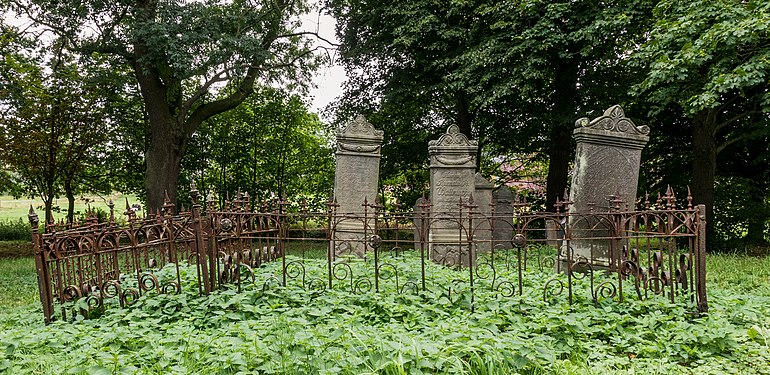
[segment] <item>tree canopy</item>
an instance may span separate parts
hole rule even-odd
[[[10,9],[31,21],[35,28],[45,30],[63,41],[63,46],[88,58],[95,54],[111,56],[113,65],[129,67],[139,87],[147,117],[146,138],[144,154],[147,202],[150,207],[161,207],[164,191],[175,197],[181,161],[191,137],[206,119],[236,107],[252,93],[257,82],[288,82],[293,86],[302,85],[312,70],[315,58],[305,33],[295,31],[299,24],[298,15],[308,9],[302,0],[284,0],[264,2],[222,1],[211,0],[191,2],[181,1],[85,1],[10,0]]]

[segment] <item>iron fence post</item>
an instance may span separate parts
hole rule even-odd
[[[697,306],[699,312],[704,313],[708,312],[708,307],[706,289],[706,257],[707,253],[706,248],[706,233],[707,224],[706,209],[705,205],[701,204],[697,206],[696,212],[697,224],[697,236],[698,240],[697,245],[696,268],[697,278],[697,284],[696,289],[698,301]]]
[[[31,239],[33,244],[38,280],[39,294],[44,314],[44,320],[47,325],[54,319],[54,310],[51,286],[50,277],[50,272],[45,258],[44,249],[42,248],[41,237],[38,226],[39,222],[38,216],[31,205],[28,216],[31,228]]]

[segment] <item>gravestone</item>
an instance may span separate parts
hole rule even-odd
[[[428,206],[429,200],[423,197],[417,199],[413,208],[414,239],[414,249],[419,250],[423,241],[427,244],[428,239],[427,236],[428,232],[423,230],[423,219],[427,225],[430,218],[430,207]]]
[[[383,136],[383,130],[376,130],[363,116],[360,116],[337,131],[336,163],[334,193],[337,204],[336,226],[334,231],[335,247],[335,255],[353,254],[360,257],[364,255],[366,250],[365,237],[374,234],[374,219],[363,219],[364,203],[372,204],[376,202],[379,174],[379,166]],[[373,215],[374,208],[367,208],[369,215]]]
[[[475,179],[474,204],[478,206],[476,209],[478,214],[473,223],[474,231],[474,238],[478,251],[488,252],[492,249],[491,214],[492,193],[494,186],[479,173],[475,173]]]
[[[475,192],[476,157],[478,146],[477,141],[468,139],[465,135],[459,132],[459,128],[455,125],[451,125],[446,132],[437,140],[429,141],[431,206],[432,218],[429,237],[430,243],[430,258],[437,263],[453,266],[470,264],[469,256],[473,256],[472,249],[468,248],[467,232],[460,229],[467,229],[468,208],[461,208],[461,202],[466,205]],[[459,217],[462,209],[464,218]]]
[[[573,134],[577,144],[570,200],[572,204],[569,213],[611,212],[610,200],[623,201],[622,210],[628,203],[632,208],[636,199],[641,153],[649,138],[649,126],[636,126],[633,121],[626,117],[621,107],[616,105],[606,110],[603,115],[592,120],[583,117],[577,121]],[[583,220],[571,215],[569,223],[572,235],[571,247],[575,257],[586,257],[594,266],[609,267],[611,241],[603,240],[580,239],[588,237],[606,237],[615,235],[597,220],[590,218]]]
[[[499,189],[494,191],[493,195],[495,202],[494,225],[493,237],[494,249],[510,249],[514,247],[511,241],[513,234],[513,195],[507,186],[503,186]]]

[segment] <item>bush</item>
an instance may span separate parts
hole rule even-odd
[[[31,228],[29,224],[20,218],[14,222],[14,220],[0,221],[0,241],[27,241],[31,240],[31,233],[30,235]]]

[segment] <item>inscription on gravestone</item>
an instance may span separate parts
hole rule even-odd
[[[603,115],[592,120],[583,117],[577,121],[573,134],[577,144],[575,163],[570,199],[573,203],[570,209],[570,213],[606,212],[611,210],[609,199],[619,199],[633,207],[636,197],[640,163],[641,151],[649,140],[649,126],[636,126],[633,121],[626,117],[621,107],[616,105],[606,110]],[[605,267],[609,266],[610,240],[591,240],[586,238],[612,236],[612,227],[594,219],[582,219],[576,216],[571,216],[569,225],[572,233],[571,247],[573,251],[573,257],[586,257],[594,266]]]
[[[374,205],[376,199],[379,174],[379,166],[383,131],[377,130],[362,116],[358,116],[355,120],[342,127],[337,133],[337,144],[334,195],[338,205],[335,220],[336,224],[334,232],[335,246],[334,255],[342,255],[349,254],[363,257],[366,251],[365,236],[373,234],[374,226],[374,220],[365,220],[360,217],[364,210],[364,201]],[[372,216],[373,208],[367,208]]]
[[[466,265],[470,263],[469,257],[473,255],[473,249],[469,249],[467,234],[460,229],[469,227],[467,223],[461,221],[459,214],[462,202],[466,205],[475,192],[475,181],[476,157],[478,145],[475,140],[470,140],[460,132],[456,125],[451,125],[446,132],[437,140],[429,141],[430,169],[430,183],[432,220],[429,230],[430,247],[429,251],[431,260],[446,265]],[[463,209],[465,216],[463,220],[467,220],[467,209]]]

